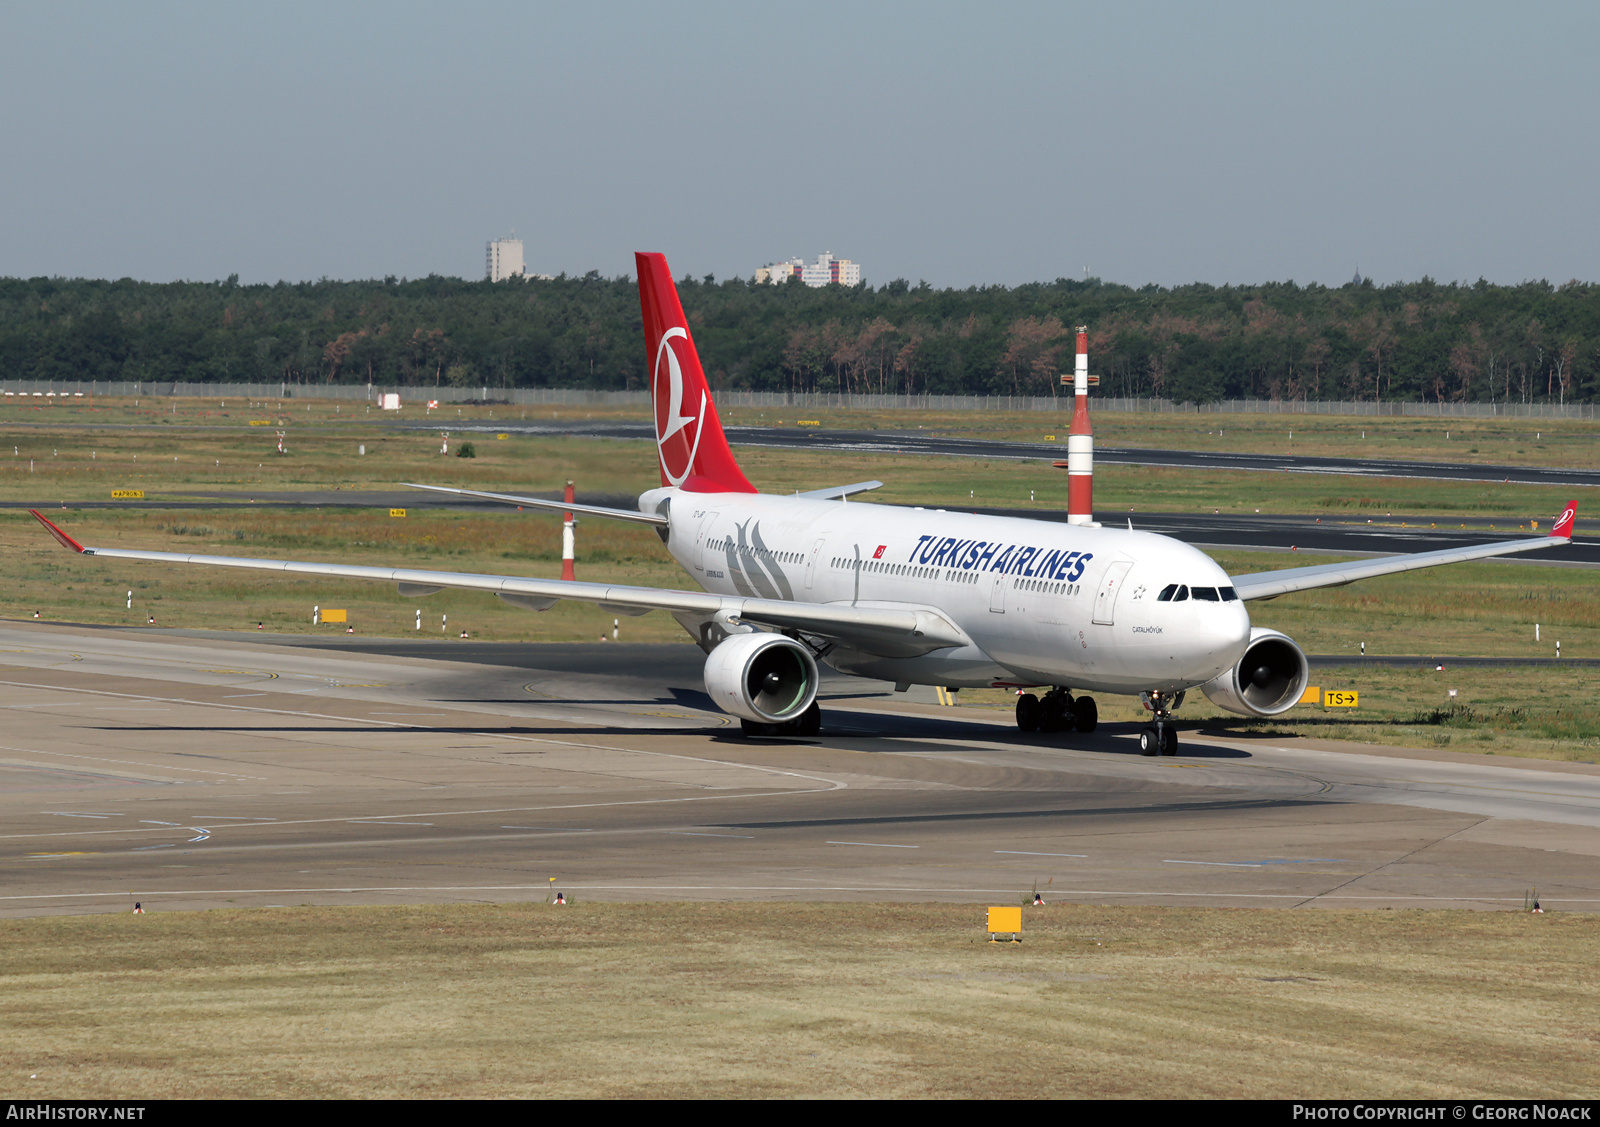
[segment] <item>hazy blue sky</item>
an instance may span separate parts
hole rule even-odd
[[[634,249],[665,250],[677,274],[747,275],[774,258],[831,252],[860,261],[871,285],[898,277],[961,286],[1093,275],[1125,283],[1345,282],[1357,268],[1376,279],[1600,279],[1600,4],[1576,3],[632,4],[0,3],[0,275],[271,280],[482,273],[485,240],[516,230],[533,271],[630,273]]]

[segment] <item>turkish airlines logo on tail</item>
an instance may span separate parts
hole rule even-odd
[[[652,377],[652,394],[659,456],[664,475],[672,486],[680,486],[692,470],[699,447],[708,398],[705,388],[700,389],[700,401],[693,414],[683,414],[684,387],[683,370],[676,349],[670,342],[676,338],[688,341],[688,331],[682,327],[670,327],[663,333],[655,353]]]

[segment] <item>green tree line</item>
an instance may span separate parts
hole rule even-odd
[[[1091,368],[1102,376],[1100,394],[1205,402],[1224,398],[1556,402],[1592,402],[1600,392],[1600,287],[1589,283],[1439,284],[1429,279],[1397,284],[1129,287],[1091,279],[950,290],[897,280],[881,286],[807,288],[795,280],[777,286],[710,277],[681,279],[680,293],[709,376],[719,388],[924,394],[1058,395],[1060,373],[1072,370],[1075,325],[1090,329]],[[236,278],[216,283],[0,278],[0,378],[513,387],[643,388],[647,379],[637,294],[631,278],[578,277],[473,281],[445,277],[239,285]]]

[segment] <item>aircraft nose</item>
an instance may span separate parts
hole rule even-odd
[[[1251,626],[1248,613],[1243,601],[1224,604],[1214,630],[1210,632],[1208,651],[1213,664],[1217,665],[1219,670],[1235,664],[1242,656],[1250,637]]]

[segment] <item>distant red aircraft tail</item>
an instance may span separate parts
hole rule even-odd
[[[1552,529],[1550,535],[1554,538],[1564,538],[1568,539],[1572,537],[1576,516],[1576,499],[1567,504]]]
[[[639,286],[662,485],[698,492],[757,492],[741,472],[724,435],[665,256],[658,253],[636,253]]]

